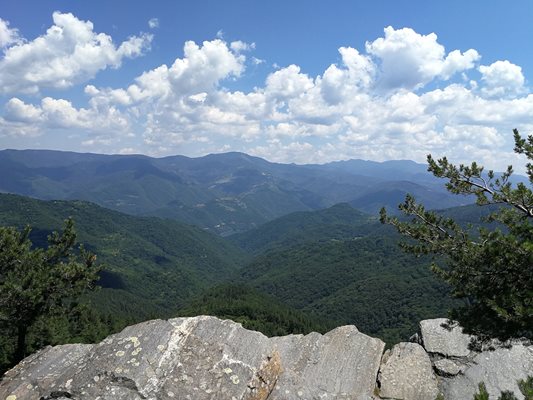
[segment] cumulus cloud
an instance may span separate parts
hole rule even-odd
[[[482,75],[482,81],[484,85],[482,92],[489,97],[510,95],[511,96],[521,93],[525,82],[521,67],[504,60],[505,61],[497,61],[488,66],[482,65],[478,69]]]
[[[437,35],[433,33],[422,35],[409,28],[405,28],[396,30],[390,26],[384,29],[385,38],[379,38],[372,42],[366,42],[366,51],[380,60],[381,66],[380,84],[386,89],[397,88],[417,89],[437,77],[448,79],[454,74],[474,67],[474,63],[480,58],[478,52],[472,49],[468,50],[464,53],[456,50],[446,55],[444,47],[437,42]]]
[[[347,46],[339,48],[340,60],[315,77],[310,76],[296,64],[275,68],[262,83],[250,91],[230,91],[228,83],[245,74],[246,53],[253,51],[253,45],[238,41],[228,43],[220,38],[198,44],[191,41],[185,43],[182,56],[169,65],[159,65],[138,76],[127,87],[109,88],[87,85],[84,90],[89,100],[87,108],[77,108],[66,100],[46,98],[32,105],[14,97],[6,103],[0,125],[0,134],[33,135],[37,133],[27,128],[37,126],[39,130],[74,128],[92,133],[84,143],[88,146],[116,146],[113,151],[133,148],[157,155],[181,153],[199,155],[215,151],[240,150],[280,162],[324,162],[348,158],[425,160],[426,154],[445,155],[461,162],[477,159],[496,168],[505,168],[507,153],[502,153],[512,147],[510,131],[514,126],[526,131],[533,131],[533,94],[528,94],[521,68],[505,60],[477,67],[480,56],[474,49],[446,51],[435,34],[422,35],[408,28],[396,30],[388,27],[383,37],[367,43],[362,51]],[[116,142],[117,136],[128,137],[134,130],[137,134],[136,141]],[[436,80],[439,85],[427,85]]]
[[[29,42],[20,42],[12,31],[6,36],[5,31],[6,25],[0,24],[0,34],[3,41],[7,40],[10,46],[5,49],[4,55],[0,60],[0,93],[38,93],[41,88],[64,89],[92,78],[100,71],[109,67],[118,68],[124,58],[136,58],[149,48],[152,38],[149,34],[134,35],[116,47],[109,35],[94,32],[93,25],[90,21],[83,21],[68,13],[54,12],[53,17],[54,25],[49,28],[45,34]]]
[[[10,132],[10,128],[24,126],[31,127],[31,135],[36,135],[50,129],[79,129],[94,135],[109,135],[109,131],[116,135],[130,135],[130,121],[117,108],[112,106],[96,108],[75,108],[70,101],[63,99],[55,99],[45,96],[38,105],[28,104],[18,98],[11,98],[6,104],[3,117],[0,121],[0,134],[14,136],[27,136],[26,130],[20,129]]]
[[[260,59],[255,57],[252,57],[251,60],[254,65],[259,65],[265,63],[265,60],[264,59]]]
[[[295,65],[291,65],[281,69],[271,74],[267,77],[265,90],[268,95],[281,99],[296,97],[302,94],[313,86],[312,80],[305,74],[300,73],[300,67]]]
[[[329,104],[337,104],[358,92],[362,89],[368,89],[373,83],[375,77],[376,69],[374,64],[368,56],[361,55],[356,49],[347,47],[342,47],[338,50],[341,55],[343,63],[341,67],[333,64],[325,71],[319,84],[322,95],[325,101]]]
[[[230,47],[234,52],[238,53],[246,51],[250,51],[254,49],[255,49],[255,43],[248,43],[238,40],[240,41],[234,41],[230,43]]]
[[[9,28],[9,22],[4,20],[0,18],[0,49],[13,44],[18,44],[22,42],[22,38],[21,38],[17,29],[13,29]]]
[[[230,49],[225,42],[219,39],[211,41],[204,41],[201,47],[192,41],[187,41],[184,46],[184,57],[176,59],[170,67],[164,64],[151,70],[145,72],[134,80],[136,81],[126,89],[105,89],[101,90],[91,85],[85,88],[85,92],[100,102],[118,101],[123,104],[130,104],[142,102],[159,102],[163,100],[174,101],[177,97],[182,99],[202,93],[213,91],[222,80],[233,77],[239,77],[244,68],[245,57]]]

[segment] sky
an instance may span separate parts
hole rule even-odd
[[[499,171],[512,163],[519,172],[526,161],[513,153],[512,128],[517,128],[524,134],[533,134],[533,2],[529,0],[500,1],[304,0],[228,0],[162,1],[0,0],[0,149],[50,149],[113,154],[144,154],[158,157],[180,154],[193,157],[236,150],[282,163],[321,163],[352,158],[374,160],[409,159],[423,163],[428,153],[460,163],[474,160]]]

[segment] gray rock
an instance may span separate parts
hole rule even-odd
[[[382,360],[379,377],[380,385],[380,397],[384,399],[425,400],[434,400],[439,393],[438,382],[433,370],[429,356],[419,344],[415,343],[401,343],[394,346],[391,351],[385,352]]]
[[[467,366],[463,363],[449,359],[443,358],[445,359],[440,359],[436,360],[433,364],[435,369],[439,375],[448,377],[457,375],[465,370]]]
[[[275,347],[280,351],[284,371],[279,380],[269,399],[276,400],[305,399],[363,399],[368,398],[373,394],[384,344],[381,340],[372,338],[359,332],[355,326],[343,326],[335,329],[322,336],[316,333],[304,336],[295,335],[270,339]]]
[[[69,371],[94,348],[94,345],[80,344],[67,344],[53,347],[48,346],[30,356],[25,359],[15,367],[7,372],[0,383],[0,399],[16,400],[38,398],[45,396],[45,392],[49,392],[53,391],[57,380],[64,374]]]
[[[520,399],[524,398],[521,394],[517,385],[517,380],[522,379],[526,379],[528,375],[533,377],[533,346],[527,346],[515,344],[512,348],[500,348],[493,351],[485,351],[476,355],[473,359],[471,364],[464,371],[464,372],[451,379],[444,379],[442,386],[446,400],[457,400],[472,399],[477,390],[479,382],[484,382],[491,399],[497,399],[501,392],[507,390],[512,391]]]
[[[533,374],[533,347],[515,343],[512,347],[464,355],[470,338],[456,330],[448,331],[439,326],[445,319],[421,322],[423,342],[429,354],[418,343],[401,343],[381,357],[385,343],[360,333],[354,326],[339,327],[324,335],[316,333],[269,338],[260,333],[246,330],[240,324],[204,316],[200,317],[150,321],[129,327],[95,345],[66,345],[46,348],[27,358],[5,375],[0,383],[0,400],[96,400],[167,400],[171,399],[270,400],[330,399],[373,400],[376,392],[375,385],[381,360],[380,391],[382,398],[434,400],[440,388],[447,400],[472,399],[480,381],[484,381],[492,398],[497,398],[502,390],[511,390],[521,399],[516,381]],[[430,361],[431,357],[442,377],[435,377]]]
[[[0,399],[32,400],[54,396],[80,400],[189,399],[199,400],[206,399],[278,400],[305,399],[371,399],[384,343],[361,333],[353,326],[340,327],[326,334],[292,335],[269,339],[260,333],[246,330],[239,324],[206,316],[200,317],[150,321],[129,327],[96,345],[72,345],[49,348],[24,361],[8,373],[0,385]]]
[[[443,325],[447,324],[448,320],[444,318],[440,318],[436,319],[426,320],[420,322],[420,327],[423,345],[426,351],[430,353],[436,353],[444,355],[448,357],[465,357],[469,355],[470,351],[468,347],[472,337],[462,333],[462,328],[456,324],[449,328],[443,327]]]

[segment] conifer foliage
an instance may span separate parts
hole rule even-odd
[[[453,165],[445,158],[436,160],[428,155],[428,170],[438,177],[447,179],[446,187],[451,193],[475,196],[479,205],[500,205],[499,209],[490,215],[489,221],[494,224],[476,229],[460,226],[457,222],[438,213],[428,211],[411,196],[406,196],[405,202],[399,206],[401,211],[412,218],[407,219],[388,216],[385,209],[381,209],[381,222],[394,225],[399,232],[410,239],[401,244],[405,249],[416,254],[433,254],[439,256],[432,266],[433,271],[451,286],[453,295],[465,300],[465,305],[452,311],[450,317],[459,321],[466,331],[482,337],[496,337],[502,339],[517,337],[533,337],[533,134],[523,139],[518,131],[514,130],[515,152],[527,156],[526,169],[530,184],[520,183],[513,185],[510,180],[513,170],[511,166],[498,178],[493,171],[486,171],[474,161],[469,165]]]
[[[59,315],[66,312],[75,304],[74,300],[87,290],[94,290],[99,268],[95,262],[96,256],[85,250],[81,245],[76,248],[76,236],[73,219],[67,219],[62,233],[54,232],[48,236],[48,248],[33,248],[29,236],[31,230],[28,226],[22,232],[13,227],[0,227],[0,329],[4,338],[11,336],[16,337],[14,353],[10,362],[17,362],[26,355],[28,331],[44,315]]]

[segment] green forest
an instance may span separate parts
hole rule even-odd
[[[69,342],[94,342],[130,324],[150,319],[207,314],[231,319],[268,335],[281,335],[292,333],[325,332],[338,325],[354,324],[365,333],[381,337],[390,345],[408,338],[417,328],[418,320],[445,315],[453,301],[448,295],[448,287],[435,278],[427,268],[428,261],[402,253],[396,244],[398,236],[392,228],[380,225],[375,216],[363,214],[345,203],[314,212],[293,213],[242,234],[222,238],[190,225],[160,218],[131,216],[80,201],[43,201],[16,195],[0,194],[0,225],[16,227],[20,231],[29,225],[32,229],[29,236],[34,248],[46,248],[48,235],[63,228],[64,219],[72,217],[77,235],[77,242],[96,255],[100,270],[97,290],[84,293],[69,314],[42,315],[28,331],[27,354],[45,345]],[[9,367],[15,344],[13,334],[2,334],[1,357],[3,369]],[[3,324],[3,331],[9,332],[8,324]]]
[[[384,207],[379,216],[366,214],[345,203],[314,211],[294,212],[240,233],[225,237],[217,236],[204,229],[173,220],[124,214],[84,201],[45,201],[12,194],[0,194],[0,262],[2,266],[0,335],[0,368],[4,370],[44,345],[71,342],[94,342],[130,324],[148,319],[201,315],[211,315],[230,319],[270,336],[327,331],[339,325],[354,324],[364,333],[383,339],[388,346],[406,340],[417,331],[419,320],[445,316],[457,319],[466,330],[480,338],[531,337],[531,269],[533,253],[531,246],[531,222],[533,194],[522,181],[513,187],[509,181],[512,167],[499,178],[475,164],[454,166],[446,158],[435,160],[428,155],[429,169],[435,176],[449,180],[446,186],[450,192],[476,198],[478,204],[429,212],[409,194],[399,208],[405,216],[390,215]],[[533,135],[523,140],[515,130],[516,151],[533,159]],[[529,176],[533,176],[533,165],[527,164]]]

